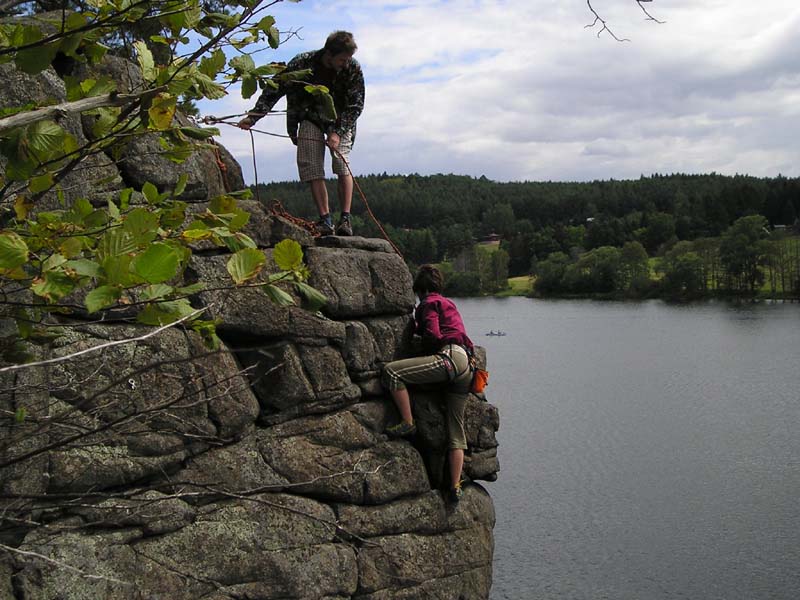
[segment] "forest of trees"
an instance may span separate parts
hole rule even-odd
[[[359,177],[359,183],[373,211],[410,264],[459,260],[468,265],[453,270],[459,293],[492,293],[501,264],[479,269],[480,256],[463,260],[463,252],[472,253],[474,243],[492,233],[500,236],[509,276],[535,274],[538,278],[537,291],[542,294],[616,293],[633,296],[654,295],[699,295],[711,293],[752,293],[766,283],[774,294],[797,296],[800,289],[797,238],[790,235],[800,213],[800,178],[708,175],[656,175],[625,181],[563,182],[498,182],[458,175],[392,176],[385,174]],[[314,211],[306,186],[296,181],[259,185],[258,198],[267,203],[277,199],[293,214],[313,218]],[[380,236],[379,231],[367,216],[363,201],[354,200],[357,235]],[[655,272],[658,285],[654,285],[650,273]],[[657,258],[652,269],[648,259]]]

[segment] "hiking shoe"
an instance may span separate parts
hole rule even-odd
[[[413,435],[416,433],[416,428],[415,424],[403,421],[393,426],[386,428],[386,433],[391,437],[405,437]]]
[[[353,231],[351,221],[349,217],[344,217],[337,226],[336,231],[336,236],[353,236]]]
[[[457,504],[462,498],[464,493],[462,487],[462,483],[460,480],[457,485],[449,490],[448,495],[448,501],[452,504]]]
[[[325,219],[320,219],[315,225],[317,230],[321,236],[326,236],[334,234],[334,230],[333,226],[331,222]]]

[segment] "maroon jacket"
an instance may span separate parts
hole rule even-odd
[[[422,337],[423,349],[427,352],[433,353],[438,352],[445,344],[452,343],[460,345],[471,353],[473,349],[473,343],[467,335],[462,319],[454,303],[449,299],[435,292],[425,296],[417,307],[415,313],[415,332]]]

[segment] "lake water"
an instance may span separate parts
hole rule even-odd
[[[694,600],[795,600],[800,598],[800,304],[707,304],[671,305],[656,301],[633,303],[507,299],[461,299],[457,301],[473,341],[487,348],[491,378],[486,396],[500,409],[500,472],[498,481],[487,485],[496,506],[494,581],[491,600],[601,600],[689,599]],[[499,329],[508,333],[505,337],[487,337],[483,333]]]

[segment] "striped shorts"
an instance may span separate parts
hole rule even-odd
[[[472,376],[466,351],[460,345],[448,344],[437,354],[393,361],[384,366],[383,379],[384,386],[390,390],[405,389],[407,384],[449,383],[445,396],[447,415],[447,426],[449,445],[450,449],[467,449],[464,425],[464,414]]]
[[[305,120],[300,123],[297,142],[297,162],[300,180],[304,182],[325,178],[324,164],[326,144],[323,132],[312,121]],[[340,155],[349,160],[349,154],[352,147],[352,132],[348,132],[341,137],[338,149],[338,154],[331,149],[332,169],[335,174],[340,176],[349,174],[349,170]]]

